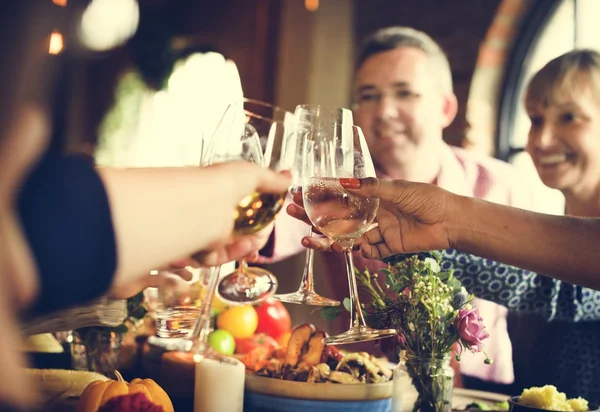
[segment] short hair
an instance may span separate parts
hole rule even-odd
[[[571,96],[575,93],[581,92],[581,84],[578,84],[578,80],[582,78],[577,75],[583,75],[587,77],[590,82],[585,85],[590,87],[594,97],[600,101],[600,53],[594,50],[588,49],[573,50],[553,59],[549,62],[531,78],[527,87],[525,98],[525,102],[529,102],[535,104],[540,104],[544,107],[558,102],[562,96]]]
[[[365,61],[374,55],[379,53],[393,50],[399,48],[415,48],[424,52],[429,58],[432,71],[439,82],[439,85],[444,92],[452,92],[453,88],[452,75],[450,65],[447,56],[437,42],[424,32],[409,27],[399,26],[394,26],[377,30],[369,36],[363,41],[357,62],[357,69],[361,67]]]

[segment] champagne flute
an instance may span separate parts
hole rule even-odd
[[[395,329],[378,330],[367,327],[361,307],[354,271],[352,255],[352,247],[356,239],[364,233],[374,221],[379,205],[379,198],[363,198],[349,194],[340,184],[340,178],[362,178],[375,176],[375,170],[361,129],[356,126],[342,124],[318,129],[308,133],[304,143],[303,176],[303,200],[306,213],[313,225],[331,240],[339,242],[344,248],[344,254],[349,285],[350,301],[350,329],[342,334],[326,337],[324,343],[334,345],[374,340],[395,335]]]
[[[290,189],[290,194],[301,193],[302,189],[302,161],[303,145],[306,134],[316,129],[338,125],[353,125],[352,112],[347,109],[318,105],[297,105],[294,114],[295,120],[294,131],[289,136],[286,143],[286,163],[292,165],[292,185]],[[313,269],[314,249],[307,248],[304,268],[300,285],[297,291],[290,293],[273,296],[282,302],[318,306],[339,306],[340,302],[317,294],[314,289],[314,276]],[[312,228],[309,228],[309,236],[313,235]]]
[[[261,146],[264,152],[265,167],[278,171],[286,168],[284,162],[283,151],[287,136],[292,128],[293,114],[281,108],[259,101],[245,98],[237,107],[243,114],[243,121],[255,129],[261,142]],[[241,259],[238,263],[238,268],[230,274],[222,278],[217,289],[217,293],[222,300],[231,305],[257,304],[276,293],[277,280],[271,272],[259,267],[249,267],[245,261]],[[267,198],[272,199],[273,207],[265,209],[265,204],[259,210],[272,210],[268,214],[263,212],[263,223],[253,223],[258,219],[255,215],[247,216],[248,210],[241,210],[236,222],[245,217],[244,228],[240,228],[235,231],[239,234],[250,234],[258,232],[270,224],[283,205],[284,198],[276,195],[262,195],[262,203]],[[247,199],[244,199],[241,204],[245,203]],[[252,233],[244,232],[249,229]]]

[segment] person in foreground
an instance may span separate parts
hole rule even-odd
[[[48,149],[52,127],[47,92],[51,81],[43,63],[48,57],[48,35],[52,30],[46,9],[37,2],[29,1],[2,3],[3,24],[0,28],[0,46],[6,59],[0,62],[0,82],[3,92],[0,98],[0,291],[0,365],[0,411],[31,410],[36,402],[35,391],[22,369],[27,363],[21,350],[19,320],[34,313],[45,314],[107,294],[118,299],[132,296],[154,281],[149,271],[191,255],[201,264],[216,265],[254,255],[264,245],[264,236],[232,237],[233,212],[241,199],[255,190],[273,193],[284,193],[290,183],[289,178],[248,163],[232,163],[206,168],[182,168],[142,170],[97,169],[90,160],[77,156],[55,153]],[[225,190],[213,190],[216,179]]]
[[[200,264],[217,265],[252,255],[262,246],[261,236],[232,237],[233,211],[240,200],[254,190],[271,193],[285,192],[290,182],[287,177],[245,162],[225,164],[208,168],[132,170],[95,169],[89,162],[73,157],[47,157],[37,162],[49,129],[41,111],[25,106],[14,110],[13,122],[0,137],[0,162],[3,166],[0,182],[0,326],[4,334],[0,344],[0,358],[6,378],[0,390],[0,411],[3,404],[30,405],[33,399],[19,367],[26,363],[14,353],[19,347],[16,317],[33,311],[44,314],[75,304],[85,302],[106,293],[118,298],[130,297],[155,281],[149,273],[152,268],[163,266],[191,254]],[[210,191],[215,178],[231,186],[225,191]],[[147,205],[140,210],[139,203]]]

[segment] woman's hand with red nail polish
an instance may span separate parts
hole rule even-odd
[[[382,258],[392,254],[425,251],[447,248],[451,243],[448,232],[449,206],[453,204],[453,195],[444,190],[432,185],[399,180],[393,181],[386,181],[375,178],[366,178],[359,181],[359,188],[355,189],[350,186],[356,186],[355,179],[346,179],[340,182],[348,192],[358,196],[367,197],[375,197],[380,199],[380,205],[376,219],[377,226],[369,230],[354,243],[360,248],[361,254],[368,258]]]
[[[340,178],[340,183],[342,187],[349,189],[360,189],[361,185],[361,183],[360,179],[354,178]]]

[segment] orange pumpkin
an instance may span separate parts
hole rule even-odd
[[[89,384],[81,394],[77,407],[77,412],[97,412],[99,408],[109,400],[119,396],[143,392],[148,399],[153,404],[162,406],[164,412],[175,412],[172,403],[167,393],[152,379],[141,379],[137,378],[133,380],[129,384],[123,380],[122,375],[117,371],[114,372],[118,380],[96,381]]]

